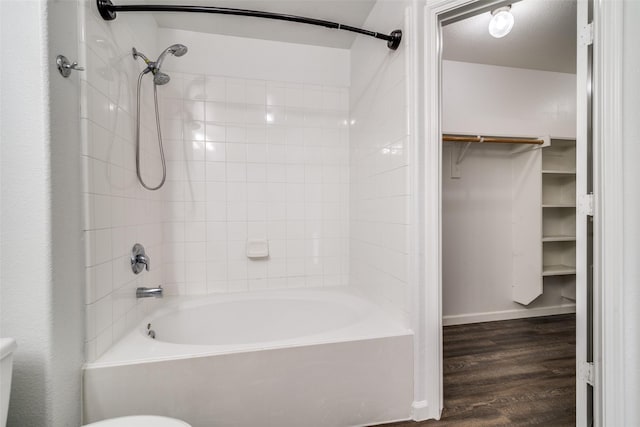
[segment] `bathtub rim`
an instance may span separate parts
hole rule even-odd
[[[84,364],[84,370],[125,365],[149,363],[190,358],[284,349],[288,348],[367,340],[397,336],[414,335],[413,331],[391,316],[381,308],[362,296],[355,290],[344,287],[334,288],[309,288],[270,290],[193,296],[170,296],[151,312],[138,322],[135,327],[116,342],[102,355],[95,360]],[[321,297],[335,302],[336,296],[343,303],[361,311],[364,315],[357,323],[341,328],[325,332],[293,338],[271,341],[244,344],[222,345],[180,344],[152,340],[146,336],[146,325],[166,313],[170,313],[180,306],[192,306],[197,307],[210,304],[222,303],[227,300],[231,301],[259,299],[306,299],[302,297]]]

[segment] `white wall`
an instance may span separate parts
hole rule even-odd
[[[242,79],[252,79],[318,85],[341,86],[349,86],[349,50],[246,38],[161,28],[158,33],[158,44],[160,49],[175,43],[181,43],[189,47],[189,53],[171,65],[173,71],[188,73],[206,73],[211,75],[230,76]],[[245,24],[251,25],[250,17]]]
[[[46,42],[46,20],[44,2],[27,2],[22,4],[15,2],[2,2],[2,46],[9,55],[13,49],[16,60],[10,69],[4,60],[2,66],[2,258],[2,335],[16,337],[19,346],[14,356],[14,368],[9,423],[18,426],[18,420],[34,425],[46,425],[51,419],[51,403],[46,392],[50,392],[51,380],[47,373],[52,347],[49,325],[52,319],[50,292],[51,276],[50,204],[48,198],[50,180],[48,158],[48,75],[44,62],[47,53]],[[17,83],[26,79],[33,82],[26,87]],[[24,139],[24,129],[30,129],[30,138]],[[19,42],[14,34],[25,34]]]
[[[575,93],[576,77],[572,74],[550,72],[450,61],[443,61],[443,121],[442,125],[443,133],[468,133],[476,135],[538,136],[549,135],[556,137],[575,137],[576,129],[576,104]]]
[[[80,220],[80,183],[78,113],[78,85],[77,74],[65,81],[55,69],[55,54],[62,52],[75,59],[77,54],[76,23],[77,2],[5,1],[0,3],[1,35],[2,49],[12,60],[1,63],[1,181],[1,300],[0,335],[16,337],[18,348],[14,355],[14,368],[8,426],[40,425],[75,426],[80,424],[80,368],[83,360],[82,343],[83,328],[82,303],[82,249],[80,231],[77,226]]]
[[[168,178],[165,201],[165,283],[168,294],[198,294],[292,287],[346,285],[348,280],[348,88],[342,85],[349,68],[348,52],[343,50],[161,29],[162,46],[180,42],[188,46],[189,52],[184,57],[167,59],[165,66],[172,78],[170,83],[160,89],[167,156]],[[270,253],[268,259],[247,259],[246,244],[248,239],[267,239]],[[321,75],[308,71],[333,70]],[[278,80],[264,80],[271,75]]]
[[[471,319],[491,320],[493,316],[515,316],[504,312],[540,309],[572,304],[561,297],[562,283],[546,283],[543,295],[525,308],[512,300],[512,190],[513,184],[511,146],[471,145],[459,167],[461,176],[458,180],[451,177],[451,158],[457,159],[461,145],[456,143],[446,143],[443,150],[442,186],[443,250],[443,282],[442,309],[445,322],[461,322]],[[575,136],[575,75],[447,61],[443,61],[443,133],[468,133],[476,135],[537,136]]]
[[[351,50],[351,115],[350,140],[351,144],[350,163],[351,174],[350,199],[351,234],[350,239],[350,281],[367,296],[406,322],[409,318],[411,288],[408,282],[408,240],[410,189],[408,176],[410,159],[408,154],[410,137],[407,93],[409,84],[407,64],[407,45],[403,44],[397,51],[390,51],[381,41],[365,37],[358,37]],[[364,25],[368,28],[378,28],[391,30],[406,27],[404,14],[407,4],[402,2],[377,2]]]
[[[561,297],[563,281],[545,280],[544,293],[533,302],[525,307],[513,301],[513,244],[512,227],[513,185],[522,170],[512,173],[513,165],[512,146],[471,146],[460,165],[461,177],[453,180],[450,174],[450,155],[456,159],[459,153],[460,144],[448,143],[443,146],[443,198],[442,202],[443,222],[442,226],[443,240],[442,247],[443,267],[442,311],[445,324],[459,322],[496,320],[506,317],[528,315],[522,311],[536,312],[535,310],[565,305],[572,306],[570,301]],[[541,314],[553,314],[543,310]]]
[[[82,62],[87,71],[80,74],[82,78],[81,124],[83,135],[82,155],[84,180],[84,221],[82,225],[85,240],[86,290],[85,294],[86,314],[86,357],[91,362],[140,320],[146,306],[154,303],[148,300],[135,301],[135,289],[139,286],[156,286],[162,283],[162,191],[154,192],[144,190],[138,182],[135,167],[135,115],[136,85],[138,74],[144,68],[142,60],[133,61],[130,48],[135,47],[150,57],[158,55],[156,40],[156,23],[151,16],[138,14],[120,15],[116,21],[106,22],[100,17],[93,1],[85,1],[82,8],[80,49]],[[152,96],[150,79],[146,77],[143,88],[143,142],[142,165],[143,175],[150,184],[155,185],[161,178],[160,158],[155,143]],[[135,276],[130,267],[130,250],[136,242],[144,245],[151,260],[151,271]]]

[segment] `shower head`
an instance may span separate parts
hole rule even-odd
[[[174,44],[168,49],[171,49],[173,54],[177,57],[180,57],[187,53],[188,49],[185,45],[179,44]]]
[[[163,85],[167,84],[170,80],[170,76],[158,70],[158,71],[155,72],[154,76],[153,81],[155,85]]]
[[[165,58],[168,53],[170,53],[176,57],[180,57],[187,53],[188,49],[185,45],[179,44],[174,44],[165,49],[161,54],[158,59],[155,63],[155,67],[158,71],[160,69]]]
[[[149,60],[143,53],[139,52],[136,48],[132,48],[132,53],[134,60],[139,57],[143,59],[147,66],[147,68],[142,72],[145,74],[151,72],[154,76],[154,85],[166,85],[170,80],[169,75],[160,71],[163,62],[167,54],[169,53],[177,57],[182,56],[187,53],[188,49],[187,47],[181,44],[174,44],[164,50],[155,62]]]

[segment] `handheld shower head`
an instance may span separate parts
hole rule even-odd
[[[172,52],[176,57],[180,57],[187,53],[188,49],[185,45],[179,44],[175,44],[170,47],[171,50],[172,48]]]
[[[187,47],[181,44],[174,44],[164,50],[155,62],[149,60],[143,53],[139,52],[136,48],[132,48],[133,59],[142,58],[147,66],[147,68],[142,72],[145,74],[151,72],[154,76],[154,85],[165,85],[170,81],[170,77],[165,73],[161,72],[160,69],[165,58],[168,53],[178,57],[182,56],[187,53],[188,49]]]
[[[180,57],[187,53],[187,47],[181,44],[173,44],[163,51],[156,62],[150,61],[145,55],[133,48],[132,54],[135,61],[139,57],[144,60],[146,67],[138,76],[137,91],[136,140],[136,172],[141,185],[148,190],[156,190],[160,188],[164,185],[167,176],[166,169],[166,164],[163,147],[158,104],[157,86],[169,83],[170,79],[169,75],[160,71],[165,56],[169,53],[175,56]],[[140,107],[141,87],[143,76],[150,72],[153,74],[153,80],[154,84],[153,88],[157,134],[163,174],[161,182],[157,186],[153,187],[146,184],[142,176],[140,166]]]
[[[155,67],[158,71],[160,69],[165,58],[168,53],[170,53],[176,57],[180,57],[187,53],[188,49],[185,45],[179,44],[174,44],[165,49],[161,54],[158,59],[155,63]]]
[[[153,81],[155,85],[163,85],[167,84],[170,80],[170,76],[158,70],[158,71],[155,72],[154,76]]]

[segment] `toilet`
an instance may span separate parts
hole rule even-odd
[[[12,338],[0,338],[0,421],[0,427],[6,427],[9,400],[11,389],[12,371],[13,353],[17,347],[16,341]]]
[[[85,425],[84,427],[191,427],[190,424],[183,421],[172,418],[158,416],[142,415],[137,416],[128,416],[109,419]]]
[[[0,427],[6,427],[9,400],[11,389],[13,353],[17,347],[15,339],[11,338],[0,338]],[[135,416],[128,416],[109,419],[85,425],[85,427],[192,427],[187,423],[177,419],[159,416],[145,415],[139,415]]]

